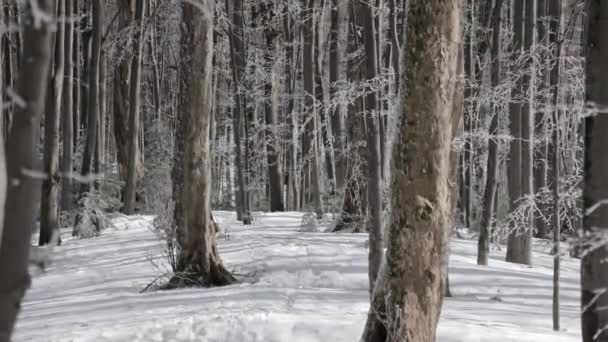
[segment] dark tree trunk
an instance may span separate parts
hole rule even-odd
[[[487,173],[483,201],[482,215],[478,243],[478,250],[477,261],[478,265],[487,265],[488,263],[491,231],[490,227],[495,209],[496,203],[497,177],[499,164],[498,159],[498,143],[495,137],[498,133],[498,115],[499,108],[495,105],[492,115],[489,131],[490,137],[488,140],[488,155],[486,169]],[[501,56],[501,16],[503,0],[497,0],[492,11],[492,31],[491,54],[491,85],[495,89],[500,85],[501,69],[500,54]]]
[[[44,171],[47,177],[42,184],[42,190],[40,214],[40,224],[39,245],[45,245],[50,242],[54,234],[59,234],[58,214],[59,208],[59,186],[60,182],[59,167],[59,134],[61,118],[64,76],[65,36],[65,25],[63,21],[58,21],[55,35],[54,58],[54,70],[51,77],[46,102],[46,108],[44,128],[44,155],[43,157]],[[57,0],[57,17],[65,16],[65,0]]]
[[[608,87],[607,66],[605,62],[608,58],[608,42],[605,35],[608,30],[608,2],[601,0],[587,0],[587,24],[584,43],[586,47],[586,102],[597,107],[597,115],[587,116],[584,123],[585,129],[584,146],[583,225],[584,234],[583,246],[587,247],[581,260],[582,341],[587,342],[608,341],[608,330],[605,329],[608,324],[608,294],[605,290],[608,283],[608,251],[605,239],[608,228],[608,206],[603,203],[608,193],[608,155],[605,150],[608,145],[608,113],[606,109],[608,105],[608,97],[605,91]]]
[[[392,220],[389,232],[387,255],[375,287],[362,342],[435,341],[437,325],[441,309],[446,280],[448,237],[450,221],[449,177],[453,102],[455,98],[455,84],[453,80],[457,77],[462,4],[462,0],[439,1],[411,0],[405,39],[408,45],[417,49],[404,49],[404,78],[406,82],[400,96],[402,108],[401,123],[394,145],[391,187]]]
[[[100,0],[92,0],[92,14],[93,20],[92,37],[91,60],[88,73],[89,78],[88,83],[87,108],[87,131],[85,148],[83,156],[81,174],[85,177],[91,177],[91,170],[97,141],[99,114],[99,71],[101,47],[103,11],[103,2]],[[91,190],[91,184],[90,180],[82,184],[80,191],[82,195]]]
[[[28,106],[17,106],[13,124],[7,140],[7,178],[13,180],[8,184],[6,202],[4,213],[11,213],[3,217],[4,229],[0,246],[0,273],[3,279],[0,283],[0,342],[9,342],[23,297],[30,284],[28,269],[31,234],[33,228],[37,194],[39,190],[40,182],[22,172],[23,169],[36,170],[41,166],[37,156],[36,146],[39,140],[40,121],[44,108],[52,55],[52,29],[49,23],[43,21],[41,25],[35,25],[29,7],[24,7],[25,11],[23,21],[23,51],[17,92]],[[38,8],[48,13],[54,13],[55,1],[35,1]]]
[[[368,89],[368,93],[365,99],[366,109],[364,114],[367,131],[366,135],[367,149],[367,198],[368,210],[367,229],[369,233],[369,280],[371,297],[384,252],[382,216],[382,189],[380,139],[378,116],[379,111],[377,93]],[[359,10],[364,31],[363,38],[366,57],[365,62],[365,80],[369,81],[374,79],[377,75],[377,56],[375,26],[372,5],[361,3]]]
[[[64,80],[62,110],[62,124],[63,144],[61,165],[61,169],[63,176],[62,183],[61,206],[62,210],[68,211],[72,209],[74,204],[74,192],[72,175],[73,169],[74,132],[73,127],[74,103],[74,84],[73,80],[74,76],[73,51],[75,46],[74,41],[74,23],[69,20],[65,22],[65,35],[64,70],[65,75]],[[76,0],[65,0],[66,4],[66,13],[72,15],[74,11],[74,7],[78,5]]]
[[[303,128],[303,141],[302,146],[304,158],[306,161],[304,170],[309,170],[311,173],[311,192],[314,211],[319,219],[323,216],[323,206],[321,198],[321,192],[318,156],[315,127],[314,123],[316,119],[315,99],[314,66],[315,68],[314,55],[314,23],[315,1],[311,0],[305,0],[307,11],[302,12],[303,18],[303,24],[302,28],[303,38],[303,68],[304,100],[305,108],[307,112],[306,123]]]
[[[241,143],[241,135],[242,127],[245,115],[246,104],[245,97],[241,95],[239,88],[245,71],[245,53],[244,40],[243,5],[242,0],[226,0],[226,5],[232,25],[229,26],[230,34],[230,51],[232,62],[232,66],[233,86],[235,94],[235,104],[233,108],[233,131],[235,143],[235,154],[234,158],[237,171],[237,181],[239,188],[237,202],[241,212],[236,214],[242,218],[243,224],[248,225],[252,223],[251,213],[249,207],[247,179],[245,175],[246,171],[247,158],[247,154],[243,155]],[[248,144],[246,139],[245,144]]]
[[[144,42],[144,26],[145,0],[137,0],[134,21],[137,26],[134,38],[134,55],[131,62],[131,68],[129,102],[129,156],[127,166],[127,170],[126,185],[123,197],[123,212],[129,215],[134,213],[135,209],[136,195],[138,178],[137,173],[138,162],[140,158],[140,149],[139,145],[140,129],[140,103],[141,75],[141,66]]]
[[[523,88],[523,78],[519,77],[516,81],[512,90],[512,101],[510,104],[510,130],[512,140],[510,146],[508,169],[508,175],[510,206],[510,212],[518,210],[523,193],[522,174],[523,165],[522,160],[522,108],[521,101],[526,100],[525,91]],[[525,232],[523,235],[516,227],[509,227],[513,231],[509,234],[506,260],[510,262],[525,263],[528,258],[525,252],[529,246],[525,245],[528,240]],[[524,29],[524,8],[525,0],[514,0],[514,5],[513,9],[514,13],[514,30],[513,43],[515,58],[518,58],[523,51]]]
[[[216,248],[216,226],[212,219],[210,204],[210,149],[209,132],[212,110],[213,38],[215,6],[215,0],[205,0],[196,5],[182,3],[181,58],[181,74],[186,76],[181,80],[178,116],[178,129],[176,133],[176,149],[173,173],[175,209],[175,220],[177,227],[178,240],[181,247],[176,273],[169,286],[209,286],[226,285],[232,283],[235,279],[223,266]]]
[[[331,121],[332,133],[334,141],[336,188],[340,194],[343,190],[345,185],[347,161],[345,154],[345,145],[346,141],[345,126],[345,106],[341,103],[336,103],[338,92],[344,87],[340,82],[346,81],[346,48],[348,36],[348,3],[343,0],[333,0],[332,5],[332,21],[330,57],[330,70],[331,96],[332,100],[336,106],[331,113]]]

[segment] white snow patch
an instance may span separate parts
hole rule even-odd
[[[299,233],[302,213],[265,214],[253,226],[245,227],[236,222],[234,213],[216,212],[215,218],[229,234],[219,242],[221,256],[228,268],[255,281],[221,288],[162,291],[139,293],[150,281],[169,270],[161,254],[162,246],[150,229],[152,217],[120,217],[114,220],[114,227],[103,231],[100,237],[83,240],[72,240],[69,229],[63,232],[63,244],[54,251],[52,263],[45,273],[35,276],[21,312],[14,341],[140,341],[279,342],[357,341],[364,326],[368,308],[366,234]],[[446,299],[438,333],[439,342],[579,341],[579,261],[565,257],[562,264],[562,331],[556,333],[551,330],[552,257],[543,249],[534,254],[534,267],[504,263],[504,251],[493,251],[489,267],[476,266],[476,241],[454,240],[451,245],[450,280],[454,297]]]

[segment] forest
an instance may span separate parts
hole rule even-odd
[[[359,341],[363,342],[500,341],[608,341],[608,177],[608,81],[608,7],[604,0],[0,0],[0,157],[0,341]]]

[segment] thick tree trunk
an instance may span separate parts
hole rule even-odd
[[[129,104],[129,157],[127,167],[126,185],[123,197],[123,212],[129,215],[134,213],[135,209],[136,195],[138,178],[137,177],[137,165],[140,158],[139,136],[140,134],[140,103],[141,75],[141,69],[144,41],[144,25],[143,21],[145,10],[145,0],[136,0],[136,6],[134,22],[137,26],[134,38],[134,54],[132,58],[130,83]]]
[[[44,171],[47,177],[42,184],[42,191],[40,213],[40,224],[39,245],[46,245],[51,241],[53,234],[59,234],[58,214],[59,208],[59,186],[60,182],[59,167],[59,134],[61,118],[64,76],[65,36],[65,26],[64,21],[57,21],[57,29],[55,35],[54,58],[54,70],[51,78],[47,96],[44,129],[44,153],[43,157]],[[65,16],[65,0],[57,0],[57,17]]]
[[[586,69],[586,102],[597,107],[597,115],[585,117],[585,127],[583,205],[583,228],[585,233],[583,243],[588,249],[584,251],[581,263],[582,341],[587,342],[608,341],[608,311],[604,308],[608,307],[608,293],[605,288],[608,283],[608,250],[605,239],[608,228],[608,206],[602,203],[608,193],[608,155],[605,150],[608,145],[608,111],[608,97],[605,91],[608,87],[607,66],[605,62],[608,58],[608,41],[605,35],[608,30],[608,3],[604,0],[588,0],[587,5],[587,25],[585,35],[585,41],[587,62]]]
[[[510,206],[510,211],[513,212],[518,209],[523,194],[522,173],[522,108],[521,101],[526,98],[523,86],[523,78],[519,77],[516,81],[512,90],[512,101],[510,104],[510,124],[511,140],[509,156],[508,171],[508,175]],[[526,233],[522,234],[516,226],[512,226],[508,241],[506,260],[510,262],[526,263],[527,257],[525,251],[529,247],[525,244],[529,242]],[[514,30],[513,43],[515,58],[518,58],[523,51],[524,27],[524,9],[525,0],[514,0],[514,5],[513,9],[514,15]]]
[[[404,49],[404,79],[407,83],[401,93],[402,114],[393,152],[392,181],[391,187],[392,221],[389,231],[389,242],[386,259],[373,294],[373,298],[362,340],[368,342],[435,341],[436,329],[441,309],[445,282],[450,214],[449,187],[452,107],[457,74],[461,31],[462,0],[439,1],[411,0],[407,23],[406,45],[417,48]]]
[[[226,285],[232,283],[235,279],[223,266],[216,248],[216,227],[212,219],[210,204],[210,149],[209,132],[212,110],[213,38],[215,7],[215,0],[205,0],[196,5],[184,2],[182,6],[181,56],[182,79],[180,89],[180,107],[178,113],[178,128],[176,135],[175,163],[173,172],[175,209],[178,239],[181,248],[177,272],[171,281],[171,286],[205,286]]]
[[[72,173],[73,173],[73,163],[74,135],[73,126],[74,104],[74,84],[73,80],[74,76],[73,52],[74,46],[74,23],[70,20],[66,20],[65,25],[64,80],[62,110],[62,130],[63,142],[61,165],[61,170],[63,175],[62,182],[61,205],[62,210],[67,211],[72,210],[74,203],[74,193]],[[78,5],[76,0],[65,0],[66,4],[66,11],[71,17],[74,11],[74,7]]]
[[[366,109],[364,113],[367,131],[366,135],[367,147],[367,197],[368,211],[367,228],[369,235],[369,273],[370,295],[371,296],[384,253],[382,215],[382,187],[380,141],[378,115],[379,111],[377,93],[368,89],[368,93],[365,99]],[[365,80],[369,81],[374,79],[377,75],[377,56],[375,26],[372,5],[368,3],[361,3],[359,10],[364,31],[363,38],[366,57],[365,61]]]
[[[52,54],[52,32],[51,23],[44,21],[35,23],[32,17],[32,13],[28,13],[29,7],[25,7],[23,23],[23,51],[17,92],[28,106],[17,106],[13,124],[7,140],[7,172],[9,181],[4,212],[11,214],[3,216],[4,230],[0,247],[0,273],[3,279],[0,283],[0,342],[10,342],[22,298],[30,284],[28,269],[31,234],[33,228],[37,193],[39,189],[40,182],[21,171],[25,170],[36,170],[39,166],[36,147],[39,140],[40,120],[44,107]],[[54,13],[55,1],[36,1],[37,7],[47,13]]]
[[[101,49],[103,10],[104,6],[102,0],[92,0],[92,14],[93,20],[92,37],[91,60],[88,73],[89,77],[88,84],[87,107],[87,131],[85,148],[83,156],[81,174],[85,177],[91,177],[91,172],[97,140],[99,115],[99,69]],[[86,192],[90,191],[92,182],[83,182],[80,190],[81,196]]]

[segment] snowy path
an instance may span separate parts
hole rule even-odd
[[[232,213],[218,212],[214,216],[229,233],[229,239],[220,238],[220,252],[227,267],[239,274],[256,274],[257,282],[212,289],[191,289],[138,293],[152,280],[167,271],[159,242],[149,229],[151,217],[121,218],[100,237],[87,240],[72,240],[66,230],[63,244],[53,256],[53,263],[45,273],[36,276],[26,298],[14,341],[156,341],[273,342],[357,341],[363,327],[368,307],[366,234],[297,233],[301,217],[300,213],[261,216],[253,227],[244,228],[235,222]],[[475,265],[475,241],[454,240],[451,247],[450,279],[454,296],[445,302],[438,338],[441,342],[470,341],[579,341],[579,320],[578,261],[564,259],[562,271],[562,332],[551,332],[551,276],[552,258],[545,253],[536,253],[534,268],[503,263],[504,250],[494,252],[488,268]]]

